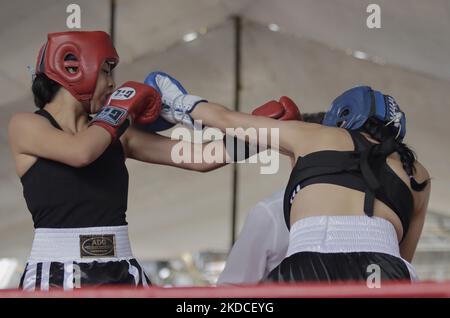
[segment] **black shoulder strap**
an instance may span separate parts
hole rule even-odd
[[[48,119],[53,126],[58,129],[63,130],[50,113],[44,109],[40,109],[40,110],[35,111],[35,115],[36,114],[40,115]]]
[[[365,183],[364,190],[365,194],[364,207],[365,214],[372,217],[374,213],[373,209],[375,198],[381,188],[381,184],[378,179],[376,172],[385,162],[387,156],[395,151],[395,140],[388,140],[380,144],[374,144],[370,142],[358,132],[353,131],[349,131],[354,143],[355,151],[332,151],[326,150],[308,154],[307,156],[298,158],[295,166],[291,173],[284,199],[284,211],[286,224],[290,229],[290,211],[293,193],[298,186],[306,183],[309,179],[314,178],[347,172],[354,173],[361,173]]]
[[[375,146],[376,145],[371,143],[359,133],[354,131],[348,131],[352,138],[354,142],[355,146],[355,151],[358,151],[360,155],[359,165],[367,186],[365,189],[364,212],[369,216],[373,216],[374,211],[373,210],[376,192],[380,189],[381,186],[370,165],[369,160]]]
[[[355,151],[360,152],[360,159],[359,164],[362,174],[367,186],[365,190],[364,211],[368,216],[373,216],[374,213],[373,209],[376,196],[380,190],[381,184],[378,179],[377,175],[374,170],[378,169],[385,163],[388,156],[395,151],[395,140],[391,138],[379,144],[374,144],[370,142],[358,132],[354,131],[349,131],[355,145]]]
[[[331,151],[327,150],[311,153],[303,157],[299,157],[291,173],[284,197],[283,207],[286,224],[290,229],[290,212],[293,198],[301,188],[317,183],[327,183],[339,185],[364,192],[364,213],[369,216],[373,216],[375,198],[379,199],[393,210],[399,217],[402,223],[404,232],[403,239],[408,230],[410,217],[413,206],[413,197],[408,187],[387,164],[386,159],[389,155],[396,151],[396,143],[393,137],[378,144],[372,143],[361,134],[357,132],[349,131],[355,146],[355,151]],[[343,178],[342,174],[347,174]]]

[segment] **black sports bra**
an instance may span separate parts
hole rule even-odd
[[[303,157],[299,157],[291,173],[284,197],[284,214],[287,227],[290,228],[290,211],[293,200],[299,190],[309,185],[321,183],[334,184],[360,191],[365,193],[364,210],[365,214],[372,217],[375,198],[383,202],[397,214],[401,221],[403,228],[403,238],[407,233],[414,204],[412,193],[407,186],[386,163],[386,158],[395,151],[395,142],[393,138],[379,144],[375,144],[370,142],[358,132],[348,130],[355,146],[355,151],[343,151],[327,150],[311,153]]]
[[[89,165],[81,168],[75,168],[59,162],[43,158],[39,158],[29,170],[22,176],[23,194],[33,218],[35,228],[72,228],[127,225],[126,218],[129,176],[125,163],[125,158],[120,139],[110,145],[99,158]],[[62,130],[51,115],[43,109],[35,112],[47,118],[55,128]]]

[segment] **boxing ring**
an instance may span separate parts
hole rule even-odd
[[[311,284],[268,284],[248,286],[202,287],[167,287],[135,288],[122,288],[116,287],[78,290],[71,292],[66,292],[61,290],[51,291],[27,292],[15,290],[6,290],[0,291],[0,298],[184,298],[211,298],[230,299],[251,298],[255,299],[280,298],[450,298],[450,281],[443,282],[397,283],[387,282],[382,284],[380,288],[370,288],[365,284],[348,283],[324,284],[319,283]]]
[[[435,154],[448,136],[438,127],[446,127],[446,113],[442,106],[450,78],[441,67],[432,67],[423,52],[414,59],[404,59],[404,54],[390,55],[389,52],[406,53],[411,45],[397,47],[395,36],[382,39],[394,45],[394,49],[377,45],[371,49],[387,59],[357,51],[360,43],[378,43],[366,37],[364,24],[352,34],[353,22],[336,32],[345,36],[319,36],[310,30],[338,25],[335,21],[306,28],[304,23],[285,29],[278,36],[260,15],[242,14],[246,12],[262,12],[259,7],[228,12],[229,17],[195,26],[197,41],[193,45],[169,32],[159,32],[142,40],[139,35],[164,30],[157,18],[130,19],[147,8],[154,12],[167,12],[144,3],[131,5],[127,1],[111,0],[109,21],[112,38],[123,49],[126,68],[115,73],[120,80],[166,65],[196,90],[233,105],[234,110],[249,113],[256,102],[285,90],[303,104],[308,112],[321,110],[341,87],[359,81],[370,81],[398,94],[411,112],[429,120],[429,126],[418,126],[421,137],[414,140],[432,168],[434,175],[439,175],[436,198],[427,217],[414,265],[421,269],[425,280],[417,283],[382,282],[380,287],[369,287],[364,283],[314,283],[268,284],[213,287],[209,269],[219,270],[213,256],[209,268],[204,261],[192,256],[173,260],[178,266],[171,266],[171,260],[155,261],[154,287],[146,288],[117,287],[85,288],[69,291],[53,288],[49,291],[29,292],[13,289],[17,284],[1,285],[2,274],[0,257],[0,299],[42,298],[89,299],[117,298],[164,299],[219,299],[239,302],[239,299],[358,298],[450,298],[450,219],[448,215],[446,167]],[[135,176],[130,188],[139,189],[130,194],[129,202],[138,214],[131,216],[138,255],[154,258],[201,248],[225,248],[224,238],[231,238],[230,247],[237,240],[238,224],[261,193],[267,193],[270,187],[281,182],[285,172],[281,171],[279,178],[267,182],[234,164],[231,170],[210,177],[184,174],[158,168],[144,169],[137,165],[130,167]],[[8,191],[2,191],[2,232],[1,257],[21,258],[4,264],[8,275],[6,282],[15,282],[11,277],[21,274],[25,252],[30,246],[30,224],[22,220],[24,202],[17,200],[17,185],[9,182],[13,171],[11,163],[2,166]],[[39,27],[42,21],[52,21],[50,13],[55,11],[38,9],[48,13],[19,28],[15,27],[15,18],[12,13],[8,32],[21,40],[11,44],[8,73],[0,78],[13,79],[14,89],[5,85],[5,92],[14,92],[17,83],[23,86],[18,92],[25,91],[21,72],[11,67],[30,57],[13,52],[30,52],[37,41],[26,37],[26,33],[40,40],[44,28]],[[418,30],[409,22],[404,26],[396,23],[396,31],[383,34],[403,34],[413,43],[434,34],[439,24],[415,34]],[[304,11],[299,3],[293,10],[280,10],[279,21],[289,21],[282,12],[296,11],[296,19],[304,14],[324,22],[328,14],[319,19],[322,5],[313,8],[312,1]],[[29,110],[18,93],[4,108],[6,114]],[[194,282],[186,287],[177,284],[171,276],[175,268]],[[181,34],[197,16],[196,12],[180,24],[171,22],[171,27]],[[106,1],[101,8],[83,5],[83,12],[107,10]],[[435,16],[428,16],[429,22],[437,21],[442,8],[437,7]],[[165,180],[156,189],[148,180]],[[189,15],[179,1],[176,11]],[[420,12],[418,7],[411,11],[410,21]],[[395,22],[396,15],[386,14],[387,21]],[[232,184],[230,201],[227,195],[229,178]],[[329,77],[329,73],[340,75],[339,82]],[[340,23],[338,13],[349,14],[348,8],[334,14]],[[50,29],[59,30],[61,26],[55,22]],[[224,224],[230,224],[229,232],[222,231]],[[55,4],[62,16],[67,11]],[[147,210],[172,212],[152,214]],[[353,37],[356,43],[342,41]],[[227,251],[219,261],[226,261]],[[362,8],[355,6],[352,15]],[[134,28],[137,32],[135,38],[130,31]],[[245,179],[246,188],[239,185]],[[341,41],[345,46],[334,46]],[[17,32],[26,29],[34,32]],[[19,43],[31,43],[26,47]],[[387,2],[383,10],[389,9]]]

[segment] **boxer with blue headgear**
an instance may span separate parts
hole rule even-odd
[[[275,282],[294,281],[367,281],[369,266],[378,265],[381,280],[415,280],[414,270],[409,263],[412,259],[422,230],[430,192],[428,171],[416,160],[415,154],[401,141],[405,136],[405,117],[392,97],[384,95],[367,87],[356,87],[346,92],[335,100],[321,125],[297,121],[277,121],[272,119],[235,112],[217,103],[195,102],[204,99],[183,93],[179,88],[179,82],[166,74],[158,74],[153,85],[160,92],[167,111],[160,114],[169,121],[188,123],[193,120],[202,120],[204,124],[226,132],[228,128],[259,129],[266,131],[270,128],[275,130],[279,138],[272,141],[249,137],[248,140],[280,149],[283,153],[296,159],[283,197],[284,220],[290,232],[288,247],[284,260],[270,272],[267,279]]]
[[[334,127],[338,127],[347,129],[356,130],[360,128],[366,123],[369,118],[376,118],[388,126],[392,124],[397,130],[397,134],[395,139],[403,140],[406,133],[406,116],[401,110],[393,97],[374,90],[370,87],[366,86],[360,86],[347,90],[333,101],[331,107],[325,115],[323,125]]]

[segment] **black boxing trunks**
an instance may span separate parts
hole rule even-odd
[[[290,232],[289,247],[285,258],[280,265],[269,274],[268,281],[276,282],[299,281],[318,281],[325,282],[348,281],[363,281],[371,278],[374,273],[378,273],[380,281],[391,280],[401,280],[412,281],[417,279],[414,268],[400,256],[397,234],[393,225],[384,218],[363,216],[315,216],[301,219],[293,224]]]
[[[20,288],[29,291],[58,289],[71,290],[84,287],[90,288],[108,285],[121,285],[146,287],[150,285],[150,281],[141,266],[132,254],[128,237],[128,226],[83,228],[73,229],[36,229],[31,254],[20,282]]]

